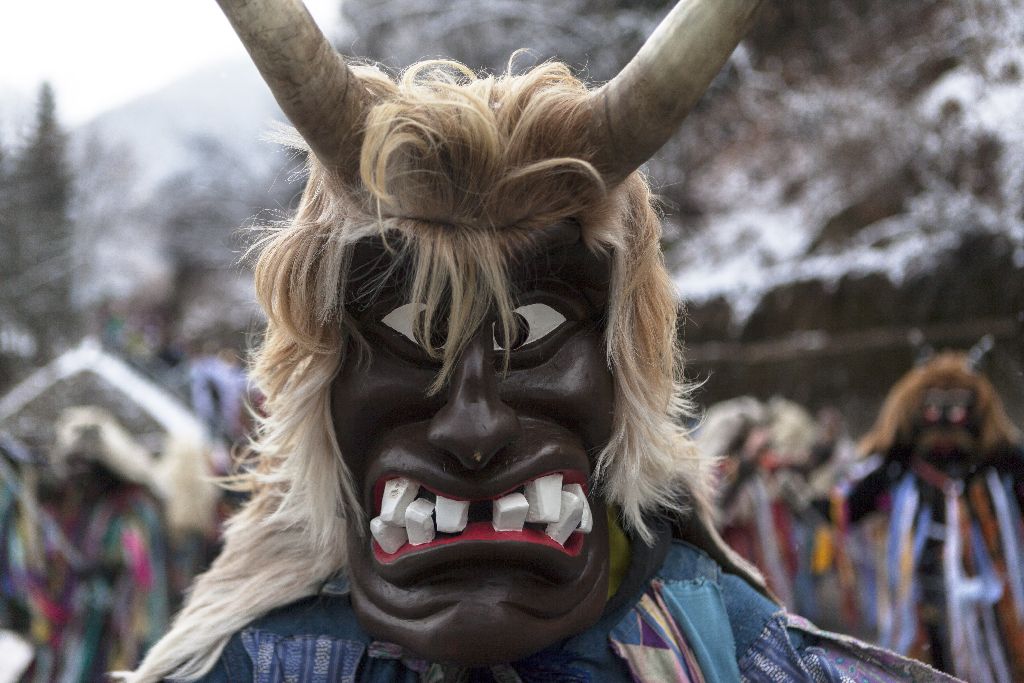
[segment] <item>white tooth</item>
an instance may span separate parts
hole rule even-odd
[[[380,516],[384,521],[394,525],[405,526],[405,519],[406,509],[417,496],[419,489],[419,485],[405,477],[399,477],[388,481],[385,485],[382,499]]]
[[[561,514],[558,521],[547,525],[544,533],[563,546],[575,529],[579,526],[583,513],[583,501],[577,496],[572,493],[560,491],[561,505]]]
[[[379,517],[372,519],[370,525],[371,532],[374,538],[380,546],[386,553],[391,554],[395,552],[407,542],[407,531],[402,527],[389,524]]]
[[[434,503],[426,499],[418,499],[408,505],[405,515],[406,528],[410,545],[420,545],[432,541],[435,537],[435,528],[432,514],[434,510]]]
[[[469,501],[454,500],[437,495],[435,508],[436,526],[438,532],[451,533],[461,533],[467,525],[468,519]]]
[[[560,518],[561,494],[563,474],[551,474],[534,480],[527,483],[524,488],[524,492],[529,505],[529,511],[526,522],[557,522]]]
[[[570,484],[565,486],[562,490],[577,496],[583,502],[583,513],[578,530],[587,535],[591,532],[593,525],[592,513],[588,501],[580,484]]]
[[[529,508],[529,504],[525,496],[520,493],[513,493],[493,501],[492,524],[495,531],[521,531],[526,520]]]

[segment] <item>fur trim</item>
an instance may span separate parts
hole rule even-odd
[[[74,454],[85,456],[105,465],[111,471],[127,481],[145,486],[162,498],[153,474],[156,461],[152,454],[132,437],[109,412],[96,406],[77,406],[63,410],[58,417],[55,426],[56,437],[50,464],[59,475],[63,472],[66,460]]]
[[[210,443],[199,434],[167,434],[156,477],[167,501],[165,505],[167,522],[172,534],[178,536],[193,531],[205,534],[213,531],[216,520],[216,508],[220,493],[213,481],[210,469]]]

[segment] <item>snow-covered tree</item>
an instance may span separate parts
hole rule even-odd
[[[67,137],[58,120],[55,93],[49,84],[45,83],[40,87],[34,121],[23,143],[12,156],[10,174],[4,191],[6,208],[5,243],[7,271],[2,290],[2,305],[19,325],[24,326],[34,338],[38,357],[44,358],[74,339],[78,330],[78,321],[72,306],[70,294],[73,257],[70,222],[68,213],[72,189],[72,178],[67,159]]]

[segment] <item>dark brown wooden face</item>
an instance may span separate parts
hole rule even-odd
[[[582,247],[577,226],[566,233],[564,226],[551,232],[557,238],[517,261],[513,273],[524,329],[518,329],[507,373],[502,373],[502,351],[496,348],[492,320],[485,323],[462,353],[446,388],[432,396],[427,394],[438,368],[403,325],[411,309],[394,312],[413,303],[385,295],[353,314],[374,351],[368,364],[344,363],[332,387],[332,416],[342,455],[358,486],[366,520],[382,517],[387,483],[402,477],[420,488],[416,497],[434,505],[439,526],[442,504],[452,500],[468,509],[463,531],[436,534],[433,540],[413,545],[414,525],[407,520],[409,542],[386,552],[367,529],[350,532],[349,556],[353,606],[363,626],[376,638],[397,643],[426,659],[476,665],[513,661],[587,628],[599,618],[607,593],[608,549],[604,503],[588,490],[594,459],[610,438],[614,404],[613,380],[607,364],[602,325],[608,290],[609,264]],[[553,476],[569,489],[578,483],[585,493],[593,524],[588,534],[576,529],[563,544],[547,536],[548,522],[527,522],[521,531],[494,530],[494,512],[540,479]],[[378,254],[369,260],[357,253],[356,262],[372,263],[382,253],[371,244],[363,252]],[[374,268],[355,268],[360,277],[371,276]]]
[[[960,469],[968,467],[982,457],[979,448],[980,429],[976,408],[976,395],[970,387],[946,386],[927,388],[923,393],[914,426],[913,449],[915,455],[950,474],[957,474]]]

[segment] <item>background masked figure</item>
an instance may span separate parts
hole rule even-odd
[[[860,584],[856,591],[867,598],[863,606],[868,621],[875,624],[882,644],[930,661],[938,667],[972,681],[1015,681],[1024,679],[1024,544],[1020,511],[1024,493],[1024,457],[1018,443],[1019,434],[1009,420],[991,382],[975,370],[966,354],[946,352],[909,372],[891,390],[872,430],[861,440],[862,453],[882,455],[882,464],[852,487],[848,499],[849,542],[865,552],[852,551]]]
[[[730,547],[763,571],[769,588],[791,609],[796,607],[794,585],[797,569],[794,510],[784,497],[805,484],[803,475],[792,468],[797,463],[807,459],[814,436],[814,423],[804,410],[795,404],[775,397],[769,404],[750,397],[741,397],[710,406],[697,438],[698,445],[707,454],[721,456],[719,498],[719,526],[724,540]]]
[[[726,544],[763,571],[769,588],[791,609],[822,624],[840,629],[846,626],[836,618],[834,575],[831,571],[832,535],[827,510],[832,489],[842,478],[851,458],[853,444],[843,437],[841,421],[835,411],[823,410],[817,422],[800,405],[776,396],[764,403],[752,397],[741,397],[710,406],[695,438],[702,452],[720,457],[719,527]]]
[[[199,580],[174,626],[129,680],[154,681],[168,676],[212,680],[735,680],[784,667],[801,676],[828,672],[838,656],[885,679],[908,672],[935,675],[886,653],[867,661],[868,646],[838,640],[792,620],[764,593],[756,573],[724,547],[710,525],[710,461],[701,457],[680,425],[687,410],[676,346],[676,295],[659,250],[660,222],[639,167],[671,134],[733,49],[759,3],[745,0],[681,2],[619,78],[591,92],[561,64],[546,64],[521,75],[481,78],[459,63],[425,62],[394,81],[374,68],[349,67],[333,50],[298,2],[224,2],[220,3],[309,150],[309,180],[295,218],[261,241],[255,279],[269,325],[253,366],[266,411],[255,446],[261,459],[249,477],[254,497],[229,523],[223,553]],[[798,652],[789,636],[801,628]]]
[[[93,406],[65,409],[56,423],[57,439],[45,465],[22,469],[24,476],[0,495],[3,522],[0,567],[9,628],[20,631],[33,646],[32,665],[23,681],[102,681],[107,670],[136,665],[145,651],[167,627],[169,617],[167,569],[167,540],[160,501],[155,492],[153,459],[107,412]]]

